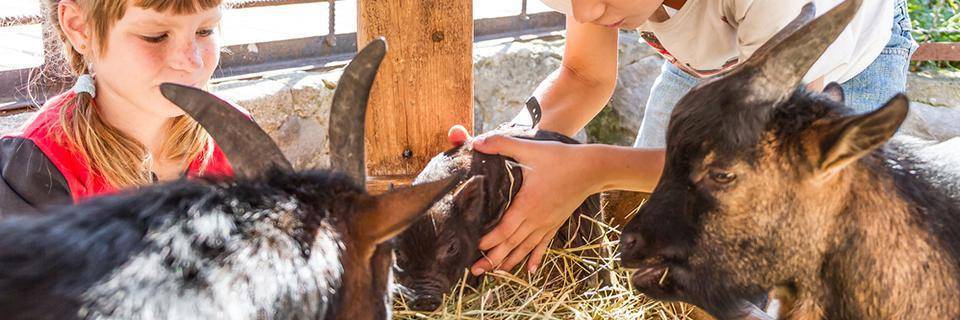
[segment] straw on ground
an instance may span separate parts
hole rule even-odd
[[[619,231],[602,221],[590,220],[605,232],[597,239],[589,239],[586,245],[579,247],[549,250],[539,271],[531,275],[521,268],[515,273],[499,271],[488,273],[478,288],[469,287],[463,281],[445,296],[443,305],[436,312],[426,313],[411,311],[401,297],[397,299],[394,316],[398,319],[621,319],[686,319],[694,309],[687,305],[676,303],[663,303],[647,298],[633,290],[630,285],[628,271],[619,269],[616,257]],[[582,252],[602,248],[607,258],[590,258],[578,255]],[[609,272],[610,283],[602,285],[597,284],[600,271]]]

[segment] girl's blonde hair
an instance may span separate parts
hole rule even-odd
[[[143,145],[107,123],[94,105],[92,96],[87,93],[78,93],[72,102],[73,108],[61,108],[59,115],[59,122],[67,139],[86,159],[90,170],[103,176],[107,182],[116,188],[140,186],[152,183],[151,167],[154,160]],[[92,47],[102,53],[106,51],[108,34],[113,25],[124,16],[127,4],[160,12],[171,12],[175,14],[189,14],[221,5],[221,0],[74,0],[85,13],[84,19],[91,25],[92,41],[98,45]],[[202,127],[188,116],[183,115],[175,118],[169,128],[160,153],[152,157],[175,161],[183,165],[187,165],[204,152],[201,172],[213,153],[213,141]],[[58,16],[58,0],[43,0],[50,34],[58,34],[64,62],[69,72],[76,76],[91,72],[82,54],[73,48],[60,27]]]

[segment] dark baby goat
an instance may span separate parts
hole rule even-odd
[[[457,177],[373,196],[364,190],[363,151],[364,118],[369,90],[387,48],[384,40],[375,40],[358,54],[345,70],[332,100],[330,141],[333,167],[339,170],[295,172],[268,135],[231,105],[199,89],[169,84],[161,85],[161,93],[198,121],[220,145],[239,177],[233,179],[179,181],[95,199],[39,216],[11,218],[0,222],[0,313],[4,319],[384,319],[390,316],[391,247],[383,243],[398,234],[458,183]]]
[[[520,166],[503,156],[482,154],[473,150],[469,141],[465,145],[451,149],[433,158],[417,178],[415,184],[447,177],[456,172],[465,171],[468,176],[484,176],[483,183],[465,183],[456,193],[452,192],[439,201],[428,213],[397,238],[397,278],[410,308],[417,311],[433,311],[441,305],[444,294],[449,292],[464,277],[464,270],[481,257],[478,247],[480,238],[495,226],[519,189],[523,180]],[[593,195],[582,204],[559,232],[553,244],[583,245],[587,239],[596,239],[598,230],[589,220],[579,218],[583,215],[602,221],[598,195]],[[484,135],[499,134],[537,140],[548,140],[566,143],[579,143],[562,134],[523,127],[506,127],[494,130]],[[480,278],[468,274],[468,283],[475,286]],[[586,253],[599,257],[599,251]]]
[[[863,0],[848,0],[811,22],[813,7],[809,4],[798,19],[729,74],[696,87],[676,105],[668,129],[666,165],[658,185],[635,219],[628,224],[620,241],[624,266],[638,269],[631,278],[635,288],[656,298],[687,301],[702,307],[722,319],[737,317],[742,302],[774,289],[784,306],[778,316],[788,319],[960,319],[960,190],[950,190],[960,175],[939,171],[915,157],[913,150],[895,141],[887,144],[907,115],[909,101],[900,94],[874,112],[852,115],[844,105],[842,86],[830,83],[821,95],[797,89],[803,76],[851,20]]]

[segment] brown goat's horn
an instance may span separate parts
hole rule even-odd
[[[848,25],[860,8],[863,0],[846,0],[828,12],[797,29],[797,24],[802,24],[812,9],[805,6],[800,16],[770,41],[783,40],[771,45],[764,45],[734,73],[748,72],[750,76],[753,93],[757,98],[773,100],[780,100],[791,93],[809,70]],[[797,30],[788,35],[789,29]]]
[[[770,55],[770,51],[776,46],[799,29],[812,21],[815,16],[816,12],[815,4],[812,2],[803,6],[799,15],[755,51],[752,55],[752,57],[762,57]],[[742,69],[748,65],[748,63],[743,63],[729,70],[726,70],[716,75],[716,77],[725,77],[728,75],[738,73]]]
[[[183,110],[202,126],[212,137],[224,152],[237,175],[248,177],[256,176],[274,167],[284,170],[292,170],[292,166],[269,136],[254,122],[244,113],[238,110],[234,106],[203,90],[193,87],[169,83],[165,83],[160,86],[161,94]]]
[[[369,94],[380,65],[386,53],[387,47],[386,40],[382,37],[373,40],[357,54],[345,69],[341,76],[334,94],[330,114],[329,129],[331,168],[348,173],[360,186],[365,185],[366,179],[364,147],[365,116]]]
[[[811,23],[816,14],[816,7],[814,3],[810,2],[802,7],[800,14],[792,21],[754,52],[754,55],[763,56],[767,56],[771,54],[771,50],[776,46],[803,27]]]

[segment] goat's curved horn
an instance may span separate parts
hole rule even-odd
[[[864,0],[846,0],[826,13],[797,29],[797,24],[803,24],[813,9],[810,5],[804,7],[799,17],[770,41],[783,40],[771,45],[763,45],[736,73],[745,72],[749,74],[752,93],[756,98],[778,100],[790,94],[825,51],[839,36],[856,14]]]
[[[380,65],[386,53],[387,47],[386,40],[382,37],[373,40],[360,51],[348,65],[341,76],[334,94],[330,112],[329,129],[331,167],[349,174],[362,187],[366,182],[364,144],[365,116],[369,94]]]
[[[754,55],[765,56],[769,56],[774,47],[778,45],[803,27],[811,23],[815,17],[816,13],[816,7],[814,3],[810,2],[802,7],[800,14],[793,20],[754,52]]]
[[[209,133],[226,155],[235,172],[241,176],[252,177],[260,174],[273,167],[283,170],[292,170],[292,166],[269,136],[244,113],[238,110],[234,106],[203,90],[193,87],[169,83],[162,83],[160,87],[162,95],[179,107],[196,121]]]

